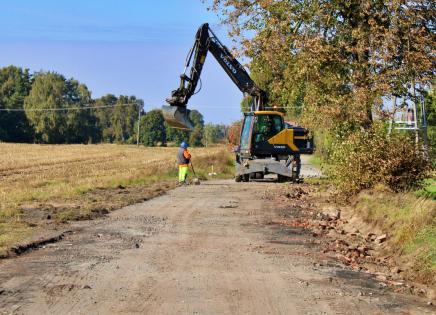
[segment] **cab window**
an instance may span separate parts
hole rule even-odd
[[[277,115],[256,115],[254,119],[253,131],[254,141],[256,143],[258,143],[266,141],[277,134],[283,129],[281,116]]]
[[[250,139],[250,133],[251,125],[253,118],[253,116],[251,115],[246,115],[245,118],[241,134],[240,147],[241,150],[247,150],[249,149]]]

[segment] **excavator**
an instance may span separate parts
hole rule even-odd
[[[286,124],[284,120],[284,113],[267,104],[267,93],[258,87],[245,69],[231,53],[229,49],[218,39],[207,23],[199,27],[195,37],[195,41],[187,56],[184,71],[180,78],[180,86],[171,92],[171,96],[165,100],[170,105],[163,105],[162,110],[164,119],[171,127],[186,130],[192,130],[193,126],[189,119],[189,110],[187,106],[189,100],[196,92],[197,85],[201,82],[200,77],[208,52],[212,54],[230,78],[244,95],[250,95],[252,101],[249,112],[245,112],[241,130],[239,146],[234,150],[236,155],[236,169],[235,180],[247,182],[251,179],[263,179],[266,174],[277,174],[278,181],[298,181],[301,165],[300,154],[309,154],[313,152],[313,141],[307,129]],[[189,76],[185,73],[190,68]]]

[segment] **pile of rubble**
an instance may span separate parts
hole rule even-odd
[[[373,229],[366,233],[353,226],[354,222],[348,222],[348,211],[344,215],[338,207],[326,206],[321,210],[313,195],[310,187],[296,187],[275,196],[283,202],[292,215],[274,223],[291,227],[299,227],[311,231],[313,237],[317,239],[316,243],[320,245],[321,252],[337,260],[354,270],[373,274],[381,287],[392,287],[395,292],[410,293],[422,296],[427,296],[426,287],[404,281],[404,270],[397,266],[393,257],[387,256],[385,249],[388,243],[389,235]]]

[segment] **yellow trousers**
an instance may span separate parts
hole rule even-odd
[[[179,182],[184,182],[186,180],[188,173],[188,166],[184,165],[179,165]]]

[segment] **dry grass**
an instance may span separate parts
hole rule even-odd
[[[45,201],[55,197],[68,196],[86,192],[96,188],[110,188],[121,184],[126,185],[137,182],[143,182],[153,175],[161,175],[170,171],[176,169],[175,158],[176,148],[152,148],[104,144],[100,145],[46,145],[8,144],[0,143],[0,176],[1,180],[0,193],[0,215],[5,216],[13,216],[18,204],[28,201]],[[214,148],[200,148],[192,150],[194,161],[212,158],[222,150],[221,146]]]
[[[378,226],[390,235],[390,251],[398,255],[409,270],[409,276],[420,281],[432,284],[436,283],[436,201],[428,198],[418,197],[412,193],[396,194],[383,189],[373,190],[374,191],[363,192],[357,197],[356,204],[356,209],[366,222]]]
[[[16,241],[19,235],[25,235],[21,229],[25,229],[32,211],[22,210],[30,204],[32,209],[36,203],[39,211],[48,204],[51,208],[53,203],[64,203],[63,210],[58,216],[66,219],[84,217],[83,212],[92,211],[91,206],[85,210],[81,207],[81,214],[74,210],[77,205],[81,200],[85,201],[92,195],[95,200],[94,192],[115,189],[120,186],[127,187],[139,187],[131,190],[135,196],[129,198],[128,194],[119,202],[114,202],[115,207],[138,201],[145,192],[140,188],[149,186],[163,180],[175,182],[177,170],[175,156],[177,148],[152,148],[123,145],[102,144],[98,145],[48,145],[14,144],[0,143],[0,250]],[[207,168],[214,163],[216,172],[229,175],[233,171],[229,164],[229,153],[221,146],[211,148],[197,148],[191,149],[194,164],[198,168],[197,172],[203,175],[207,173]],[[111,194],[106,193],[104,199],[106,209],[111,201]],[[71,203],[75,206],[68,209],[67,203]],[[33,226],[36,220],[31,220]],[[163,186],[155,189],[161,190]]]

